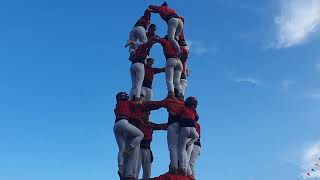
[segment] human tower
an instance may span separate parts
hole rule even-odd
[[[131,65],[130,69],[132,82],[132,87],[129,95],[125,92],[119,92],[116,96],[116,106],[114,111],[116,118],[114,126],[114,133],[119,148],[118,159],[118,174],[121,180],[137,180],[142,166],[143,172],[143,179],[173,179],[195,179],[195,171],[194,164],[200,153],[200,126],[198,122],[199,118],[198,114],[196,110],[198,102],[196,98],[192,96],[184,99],[189,71],[187,68],[187,63],[189,51],[187,44],[184,38],[184,18],[178,15],[176,11],[168,6],[169,5],[165,2],[159,6],[155,5],[151,5],[145,10],[144,14],[135,24],[129,35],[129,39],[125,47],[129,47]],[[151,165],[153,161],[153,155],[150,146],[152,139],[153,130],[167,130],[167,140],[170,157],[169,172],[159,177],[151,178]],[[152,101],[152,86],[154,74],[160,73],[165,72],[168,95],[164,100],[158,101]],[[153,68],[154,59],[149,55],[152,46],[157,43],[161,44],[166,61],[165,68]],[[158,13],[167,24],[168,28],[166,37],[161,38],[156,33],[157,26],[151,23],[151,13]],[[157,124],[150,121],[150,112],[161,108],[166,108],[168,112],[168,123]]]

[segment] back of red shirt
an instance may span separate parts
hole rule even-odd
[[[178,17],[178,16],[175,10],[170,8],[166,6],[156,6],[152,5],[148,7],[154,12],[157,13],[159,13],[159,14],[163,20],[167,21],[166,22],[172,17]]]
[[[148,41],[148,42],[141,45],[136,49],[135,57],[133,61],[135,62],[139,62],[144,63],[145,60],[149,54],[152,47],[154,43],[150,41]]]
[[[162,45],[164,54],[166,58],[167,59],[174,58],[178,58],[177,54],[176,53],[175,49],[170,41],[164,38],[160,38],[159,41],[160,44]]]
[[[135,27],[137,26],[141,26],[145,28],[146,29],[147,29],[150,23],[151,15],[151,11],[147,10],[145,10],[144,15],[145,16],[140,17],[140,19],[136,22]]]
[[[123,119],[129,119],[131,115],[131,108],[133,108],[135,102],[133,101],[119,101],[119,103],[118,101],[114,110],[115,116],[116,116],[116,120]]]

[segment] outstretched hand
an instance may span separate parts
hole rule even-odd
[[[135,44],[135,42],[131,40],[128,40],[125,46],[126,49],[127,47]]]

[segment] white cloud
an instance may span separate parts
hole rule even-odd
[[[258,80],[258,79],[251,77],[235,77],[237,78],[233,78],[233,81],[237,83],[244,83],[251,84],[257,86],[262,84],[261,81]]]
[[[320,101],[320,90],[316,90],[312,91],[305,93],[305,97],[306,97],[313,100]]]
[[[320,142],[316,142],[309,145],[303,150],[303,153],[301,163],[301,176],[306,179],[310,179],[319,180],[320,176],[320,168],[315,165],[316,163],[320,164],[319,158],[320,156]],[[312,170],[313,169],[317,172],[313,172]],[[306,174],[309,173],[310,175],[310,176]]]
[[[292,80],[283,80],[281,83],[281,88],[285,90],[289,90],[288,89],[296,84],[296,81]]]
[[[315,66],[316,70],[320,71],[320,62],[319,62],[315,64]]]
[[[190,50],[190,53],[193,53],[197,55],[202,56],[209,53],[215,54],[220,50],[216,47],[208,46],[201,42],[197,41],[189,41],[187,42]]]
[[[295,46],[300,44],[311,38],[311,36],[320,30],[320,0],[281,0],[281,6],[279,15],[275,17],[275,22],[277,34],[277,39],[273,46],[277,48],[285,48]]]

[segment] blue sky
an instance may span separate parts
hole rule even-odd
[[[186,18],[185,33],[191,47],[190,67],[192,72],[189,81],[188,94],[199,98],[199,110],[203,132],[202,136],[203,146],[197,168],[198,180],[220,179],[225,180],[286,180],[302,178],[305,173],[314,163],[320,155],[320,141],[319,126],[320,88],[319,84],[320,66],[319,40],[320,24],[320,0],[276,0],[266,1],[204,0],[200,1],[170,0],[169,4]],[[84,1],[47,1],[33,0],[27,1],[14,0],[0,2],[0,166],[0,180],[90,180],[117,179],[116,170],[116,160],[117,148],[113,133],[115,93],[119,91],[129,91],[131,84],[129,73],[128,53],[124,46],[130,30],[137,19],[148,5],[152,3],[157,4],[163,1],[104,1],[100,0]],[[155,156],[153,167],[153,176],[166,172],[169,163],[165,132],[156,132],[152,146]],[[156,75],[154,87],[155,99],[162,99],[166,94],[164,75]],[[150,54],[156,59],[155,66],[162,67],[165,61],[160,46],[155,46]],[[167,118],[165,110],[161,110],[152,114],[154,122],[165,122]],[[159,35],[165,35],[166,25],[156,14],[152,19],[158,25]],[[320,175],[313,174],[312,180],[320,179]]]

